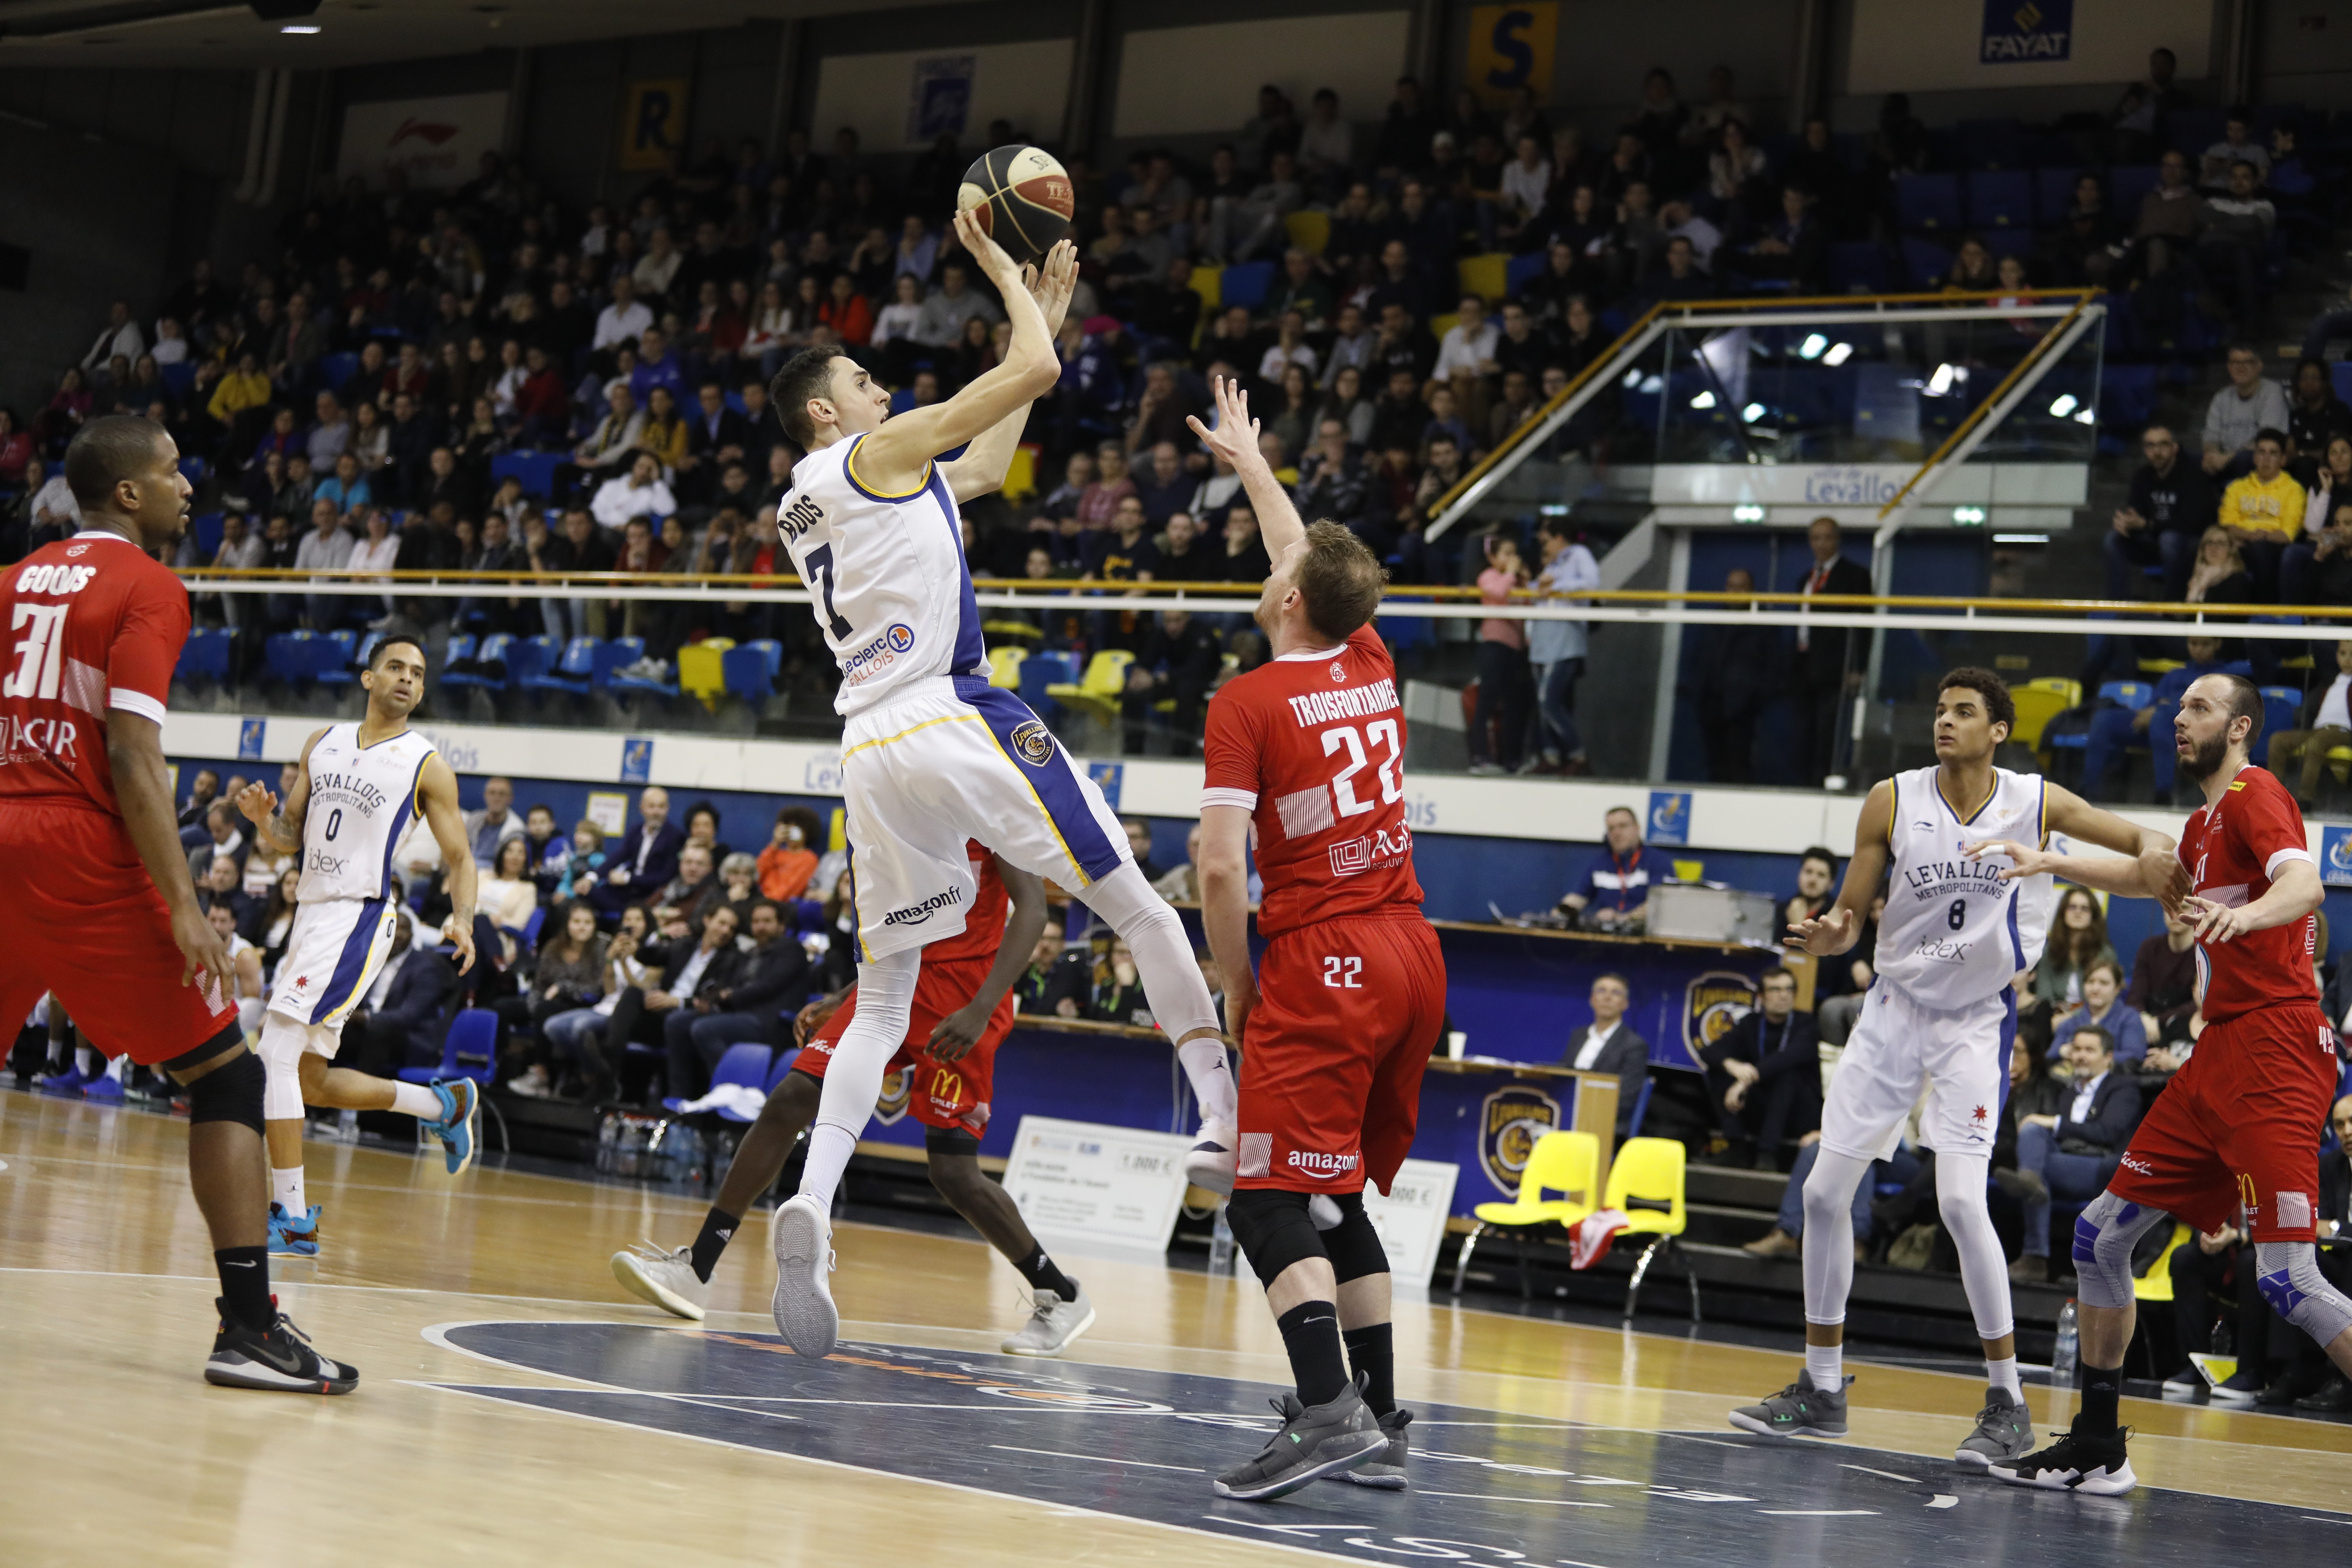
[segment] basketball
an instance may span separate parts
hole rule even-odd
[[[1034,146],[1009,145],[992,149],[973,162],[964,175],[958,195],[959,211],[977,210],[982,226],[1017,262],[1035,262],[1069,232],[1074,212],[1074,189],[1066,170],[1051,154]]]

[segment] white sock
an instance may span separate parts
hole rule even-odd
[[[1842,1345],[1818,1346],[1808,1343],[1805,1352],[1806,1370],[1814,1387],[1826,1392],[1838,1392],[1843,1388]]]
[[[1129,861],[1078,895],[1093,913],[1106,921],[1129,945],[1155,1021],[1171,1040],[1181,1041],[1199,1029],[1219,1030],[1220,1021],[1179,916]],[[1233,1126],[1237,1121],[1237,1095],[1223,1043],[1204,1037],[1178,1050],[1205,1121]]]
[[[811,1196],[829,1213],[845,1168],[856,1145],[856,1135],[848,1130],[821,1122],[811,1127],[799,1194]]]
[[[434,1089],[426,1086],[396,1081],[393,1084],[394,1100],[392,1110],[429,1121],[439,1121],[445,1116],[441,1096]]]
[[[2022,1403],[2021,1385],[2019,1375],[2019,1365],[2017,1357],[2013,1354],[2008,1357],[1997,1359],[1988,1358],[1985,1363],[1989,1385],[2004,1391],[2014,1400]]]
[[[289,1169],[270,1169],[273,1201],[284,1209],[289,1216],[299,1218],[306,1215],[304,1167],[299,1164]]]
[[[1231,1130],[1237,1125],[1237,1092],[1225,1045],[1221,1037],[1201,1037],[1177,1047],[1178,1058],[1193,1087],[1201,1109],[1203,1124],[1216,1124]]]

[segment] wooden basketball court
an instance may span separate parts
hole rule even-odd
[[[2339,1563],[2352,1543],[2352,1426],[2127,1399],[2140,1491],[2121,1500],[2067,1498],[2000,1487],[1949,1461],[1982,1393],[1974,1378],[1859,1363],[1851,1437],[1842,1445],[1744,1437],[1723,1416],[1793,1376],[1791,1353],[1523,1319],[1438,1301],[1398,1305],[1399,1394],[1417,1410],[1412,1490],[1392,1494],[1326,1482],[1270,1506],[1220,1502],[1206,1477],[1262,1444],[1287,1365],[1255,1282],[1066,1256],[1097,1302],[1100,1319],[1066,1361],[1024,1361],[994,1352],[1026,1316],[1019,1276],[982,1243],[854,1224],[837,1230],[844,1353],[815,1364],[790,1355],[772,1334],[765,1219],[752,1220],[715,1276],[709,1323],[682,1324],[620,1292],[606,1259],[634,1240],[691,1238],[700,1200],[480,1166],[457,1183],[403,1152],[323,1142],[310,1146],[310,1196],[325,1205],[325,1258],[275,1268],[281,1303],[326,1352],[361,1369],[356,1394],[324,1400],[215,1389],[202,1383],[214,1269],[184,1173],[185,1126],[163,1115],[0,1092],[0,1563],[688,1563],[1035,1564],[1042,1562],[1269,1563],[1308,1554],[1349,1561],[1652,1564],[1945,1561],[2201,1564],[2252,1547],[2276,1563]],[[2037,1425],[2065,1420],[2061,1395],[2029,1389]]]

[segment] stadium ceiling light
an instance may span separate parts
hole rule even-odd
[[[2095,414],[2094,409],[2086,405],[2083,407],[2073,416],[2074,422],[2087,426],[2095,424]]]
[[[1694,410],[1705,410],[1714,408],[1717,401],[1712,390],[1703,390],[1691,398],[1688,406]]]
[[[1798,349],[1800,357],[1809,361],[1820,358],[1828,345],[1828,341],[1823,335],[1817,332],[1807,335]]]
[[[2063,418],[2072,414],[2078,405],[2078,400],[2073,394],[2062,394],[2050,405],[2049,412],[2053,416]]]
[[[1982,507],[1959,506],[1953,509],[1952,517],[1954,524],[1961,526],[1982,526],[1986,520],[1986,511]]]
[[[1850,357],[1853,351],[1851,342],[1841,342],[1831,346],[1822,357],[1822,363],[1829,367],[1840,366]]]
[[[1643,372],[1636,366],[1627,372],[1621,384],[1627,390],[1637,390],[1643,381]]]
[[[281,34],[291,35],[317,35],[322,31],[321,26],[314,24],[290,24],[280,26]]]
[[[1538,508],[1539,515],[1547,517],[1564,517],[1570,514],[1570,508],[1563,504],[1546,504]]]
[[[2048,544],[2051,536],[2046,533],[1995,533],[1992,537],[1996,543],[2036,544]]]
[[[1757,422],[1765,416],[1767,411],[1764,405],[1759,403],[1751,403],[1744,407],[1741,414],[1743,422],[1752,424]]]
[[[1938,364],[1925,386],[1925,394],[1929,396],[1943,396],[1949,391],[1956,378],[1955,369],[1949,363]]]
[[[1660,393],[1664,386],[1664,378],[1660,375],[1654,373],[1642,377],[1637,389],[1643,395],[1654,395]]]
[[[1762,522],[1766,515],[1765,509],[1760,505],[1750,502],[1736,505],[1731,511],[1735,521],[1748,523]]]

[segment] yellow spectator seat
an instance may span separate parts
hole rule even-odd
[[[2040,752],[2042,735],[2049,721],[2060,713],[2079,705],[2082,700],[2080,682],[2059,678],[2042,678],[2011,688],[2011,694],[2018,716],[2011,738],[2014,742]]]
[[[1291,244],[1313,256],[1320,256],[1328,245],[1330,226],[1328,215],[1320,211],[1302,209],[1286,215],[1286,223]]]
[[[2184,667],[2185,661],[2173,659],[2155,658],[2142,658],[2137,662],[2138,669],[2141,674],[2158,678],[2174,670]]]
[[[1477,293],[1492,306],[1503,299],[1507,289],[1507,272],[1510,256],[1503,253],[1490,253],[1462,258],[1457,264],[1458,293]]]
[[[1623,1211],[1628,1216],[1627,1233],[1655,1237],[1637,1260],[1629,1283],[1623,1317],[1626,1324],[1633,1322],[1641,1287],[1653,1262],[1663,1250],[1681,1258],[1690,1291],[1692,1321],[1700,1322],[1699,1291],[1694,1265],[1687,1253],[1675,1243],[1686,1227],[1685,1151],[1676,1140],[1634,1137],[1619,1146],[1610,1172],[1601,1207]]]
[[[1041,642],[1045,634],[1041,628],[1025,620],[1013,619],[990,619],[982,621],[982,631],[991,639],[1005,638],[1017,639],[1026,642]]]
[[[2176,1221],[2170,1240],[2164,1250],[2144,1274],[2134,1278],[2135,1300],[2146,1302],[2170,1302],[2175,1299],[2170,1269],[2173,1254],[2192,1238],[2192,1228],[2187,1224]]]
[[[721,654],[736,646],[732,638],[714,637],[679,647],[677,655],[677,672],[680,690],[697,698],[714,710],[725,689]]]
[[[1195,265],[1190,273],[1189,287],[1202,298],[1203,320],[1219,309],[1222,299],[1222,267],[1211,265]]]
[[[1443,315],[1433,316],[1429,322],[1429,330],[1433,338],[1442,342],[1446,333],[1460,321],[1458,312],[1450,312]]]
[[[2326,754],[2326,760],[2330,772],[2339,784],[2352,782],[2352,747],[2339,746],[2330,750]]]
[[[1016,447],[1008,466],[1005,481],[1001,488],[1001,494],[1009,500],[1025,500],[1036,492],[1036,463],[1041,451],[1036,445],[1024,443]]]
[[[1129,651],[1113,649],[1096,653],[1077,683],[1055,683],[1046,688],[1047,695],[1075,710],[1090,714],[1107,722],[1117,718],[1121,710],[1128,668],[1136,655]]]
[[[1475,1205],[1474,1229],[1462,1242],[1454,1273],[1454,1294],[1460,1293],[1475,1247],[1490,1226],[1508,1229],[1517,1255],[1523,1300],[1532,1298],[1526,1239],[1535,1227],[1551,1224],[1570,1228],[1592,1212],[1600,1184],[1598,1137],[1587,1131],[1558,1131],[1541,1134],[1531,1147],[1515,1198],[1509,1203],[1487,1202]],[[1566,1195],[1546,1197],[1549,1192]]]
[[[1015,647],[997,647],[988,650],[988,661],[990,668],[990,683],[992,687],[1017,690],[1020,681],[1021,666],[1025,658],[1027,650]]]

